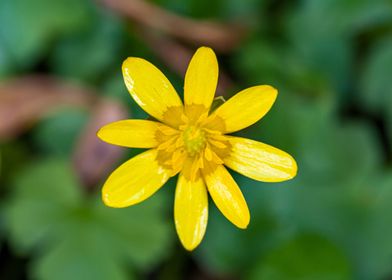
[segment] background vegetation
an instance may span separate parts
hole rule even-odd
[[[388,0],[305,0],[299,1],[243,0],[158,0],[146,2],[141,0],[0,0],[0,279],[7,279],[258,279],[298,279],[343,280],[392,279],[392,2]],[[204,241],[196,251],[188,253],[180,246],[173,224],[174,179],[153,197],[140,205],[125,209],[111,209],[103,206],[99,195],[103,180],[120,162],[141,151],[116,148],[101,142],[95,136],[95,131],[103,124],[128,117],[145,118],[146,114],[139,109],[126,91],[121,74],[121,63],[128,56],[139,56],[150,60],[166,73],[181,94],[185,68],[194,50],[201,45],[212,46],[218,54],[221,74],[218,93],[228,98],[239,89],[259,84],[271,84],[280,90],[274,107],[264,119],[240,134],[276,146],[292,154],[298,161],[299,173],[295,180],[277,184],[256,182],[234,174],[248,202],[252,217],[247,231],[234,228],[211,204],[209,223]]]

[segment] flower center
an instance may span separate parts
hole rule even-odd
[[[198,127],[194,126],[188,126],[183,130],[182,134],[182,138],[184,143],[184,147],[189,156],[194,156],[198,153],[205,147],[206,143],[206,136],[204,131]]]

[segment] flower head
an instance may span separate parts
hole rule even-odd
[[[107,142],[113,144],[128,147],[149,149],[124,163],[111,174],[103,186],[102,195],[104,203],[111,207],[125,207],[136,204],[148,198],[164,185],[169,178],[179,174],[175,193],[174,214],[176,230],[185,249],[192,250],[201,242],[206,229],[208,216],[208,192],[216,205],[226,218],[239,228],[246,228],[250,219],[249,210],[240,189],[225,166],[255,180],[267,182],[278,182],[290,179],[296,175],[297,167],[295,160],[288,154],[276,148],[253,140],[226,135],[252,125],[264,116],[272,106],[277,96],[277,91],[273,87],[265,85],[251,87],[239,92],[211,113],[210,108],[214,98],[218,77],[218,64],[215,54],[210,48],[200,47],[194,55],[187,69],[184,86],[184,104],[169,81],[155,66],[143,59],[132,57],[125,60],[122,67],[125,83],[131,95],[141,108],[157,120],[124,120],[108,124],[99,130],[98,137]]]

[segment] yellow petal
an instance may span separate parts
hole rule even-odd
[[[227,219],[231,221],[235,225],[240,228],[246,228],[250,220],[250,216],[248,207],[240,189],[230,174],[227,170],[223,165],[219,165],[213,172],[205,175],[204,177],[210,194],[213,200],[219,209]]]
[[[264,85],[251,87],[238,93],[223,104],[211,115],[210,120],[215,123],[217,119],[222,119],[224,122],[224,133],[231,133],[243,129],[253,124],[263,117],[271,108],[277,96],[277,90],[270,86]],[[222,129],[219,127],[211,127],[211,129]]]
[[[165,113],[167,114],[171,109],[180,107],[182,109],[182,102],[175,90],[171,84],[162,72],[149,62],[143,59],[134,57],[129,57],[124,62],[122,68],[125,83],[131,95],[143,110],[158,120],[163,121]]]
[[[248,139],[236,137],[226,136],[232,146],[232,150],[228,157],[223,159],[226,166],[242,174],[255,180],[267,182],[278,182],[287,180],[293,178],[297,172],[297,165],[293,157],[283,151],[263,143]]]
[[[197,247],[200,243],[204,236],[206,229],[208,217],[208,203],[207,190],[202,178],[199,178],[195,181],[191,181],[187,179],[180,173],[176,189],[175,197],[174,214],[176,229],[183,246],[190,251]]]
[[[156,133],[160,126],[163,126],[163,125],[157,122],[150,121],[146,120],[123,120],[111,123],[104,126],[97,132],[97,136],[102,140],[108,143],[116,145],[134,148],[150,148],[155,147],[159,144],[156,139]],[[174,130],[174,129],[165,126],[169,129]]]
[[[213,50],[207,47],[201,47],[196,52],[192,58],[189,65],[185,76],[184,91],[184,99],[186,105],[203,105],[208,112],[214,98],[218,79],[218,64],[217,59]]]
[[[102,197],[104,202],[107,206],[119,208],[121,207],[125,207],[139,203],[151,196],[168,180],[170,176],[168,171],[157,164],[156,157],[157,153],[156,150],[149,150],[142,153],[129,160],[116,169],[109,177],[105,183],[102,190]]]

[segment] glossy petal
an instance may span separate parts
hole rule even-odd
[[[226,218],[239,228],[246,228],[249,223],[250,219],[250,215],[248,207],[240,189],[230,174],[227,170],[223,165],[220,165],[211,173],[204,176],[210,194],[212,198],[216,205]]]
[[[181,173],[177,183],[175,197],[174,214],[176,229],[183,246],[190,251],[197,247],[203,238],[206,230],[208,215],[208,203],[207,190],[203,181],[200,177],[195,181],[189,181]]]
[[[277,96],[277,90],[270,86],[264,85],[248,88],[238,93],[231,98],[217,109],[209,119],[213,120],[215,116],[223,120],[225,125],[224,130],[225,133],[231,133],[245,128],[253,124],[263,117],[271,108]]]
[[[259,181],[270,182],[278,182],[287,180],[293,178],[297,172],[297,165],[292,156],[281,150],[260,142],[243,138],[227,136],[227,138],[232,146],[232,150],[229,156],[224,159],[225,165],[243,175]]]
[[[170,112],[170,108],[175,108],[182,107],[182,102],[171,84],[162,72],[149,62],[143,59],[134,57],[130,57],[125,60],[122,67],[124,80],[130,94],[143,110],[158,120],[164,121],[164,115]]]
[[[146,199],[155,193],[170,177],[170,172],[159,166],[156,160],[157,150],[149,150],[134,157],[123,164],[114,171],[109,177],[105,183],[102,190],[102,197],[104,202],[107,206],[119,208],[136,204]]]
[[[157,122],[145,120],[123,120],[111,123],[104,126],[98,131],[97,136],[102,140],[108,143],[121,146],[135,148],[150,148],[155,147],[159,144],[156,139],[156,133],[159,127],[164,125]]]
[[[213,50],[207,47],[201,47],[196,52],[190,62],[185,76],[184,93],[185,104],[190,105],[194,104],[199,105],[203,105],[207,111],[210,107],[214,98],[218,79],[218,64],[217,59]]]

